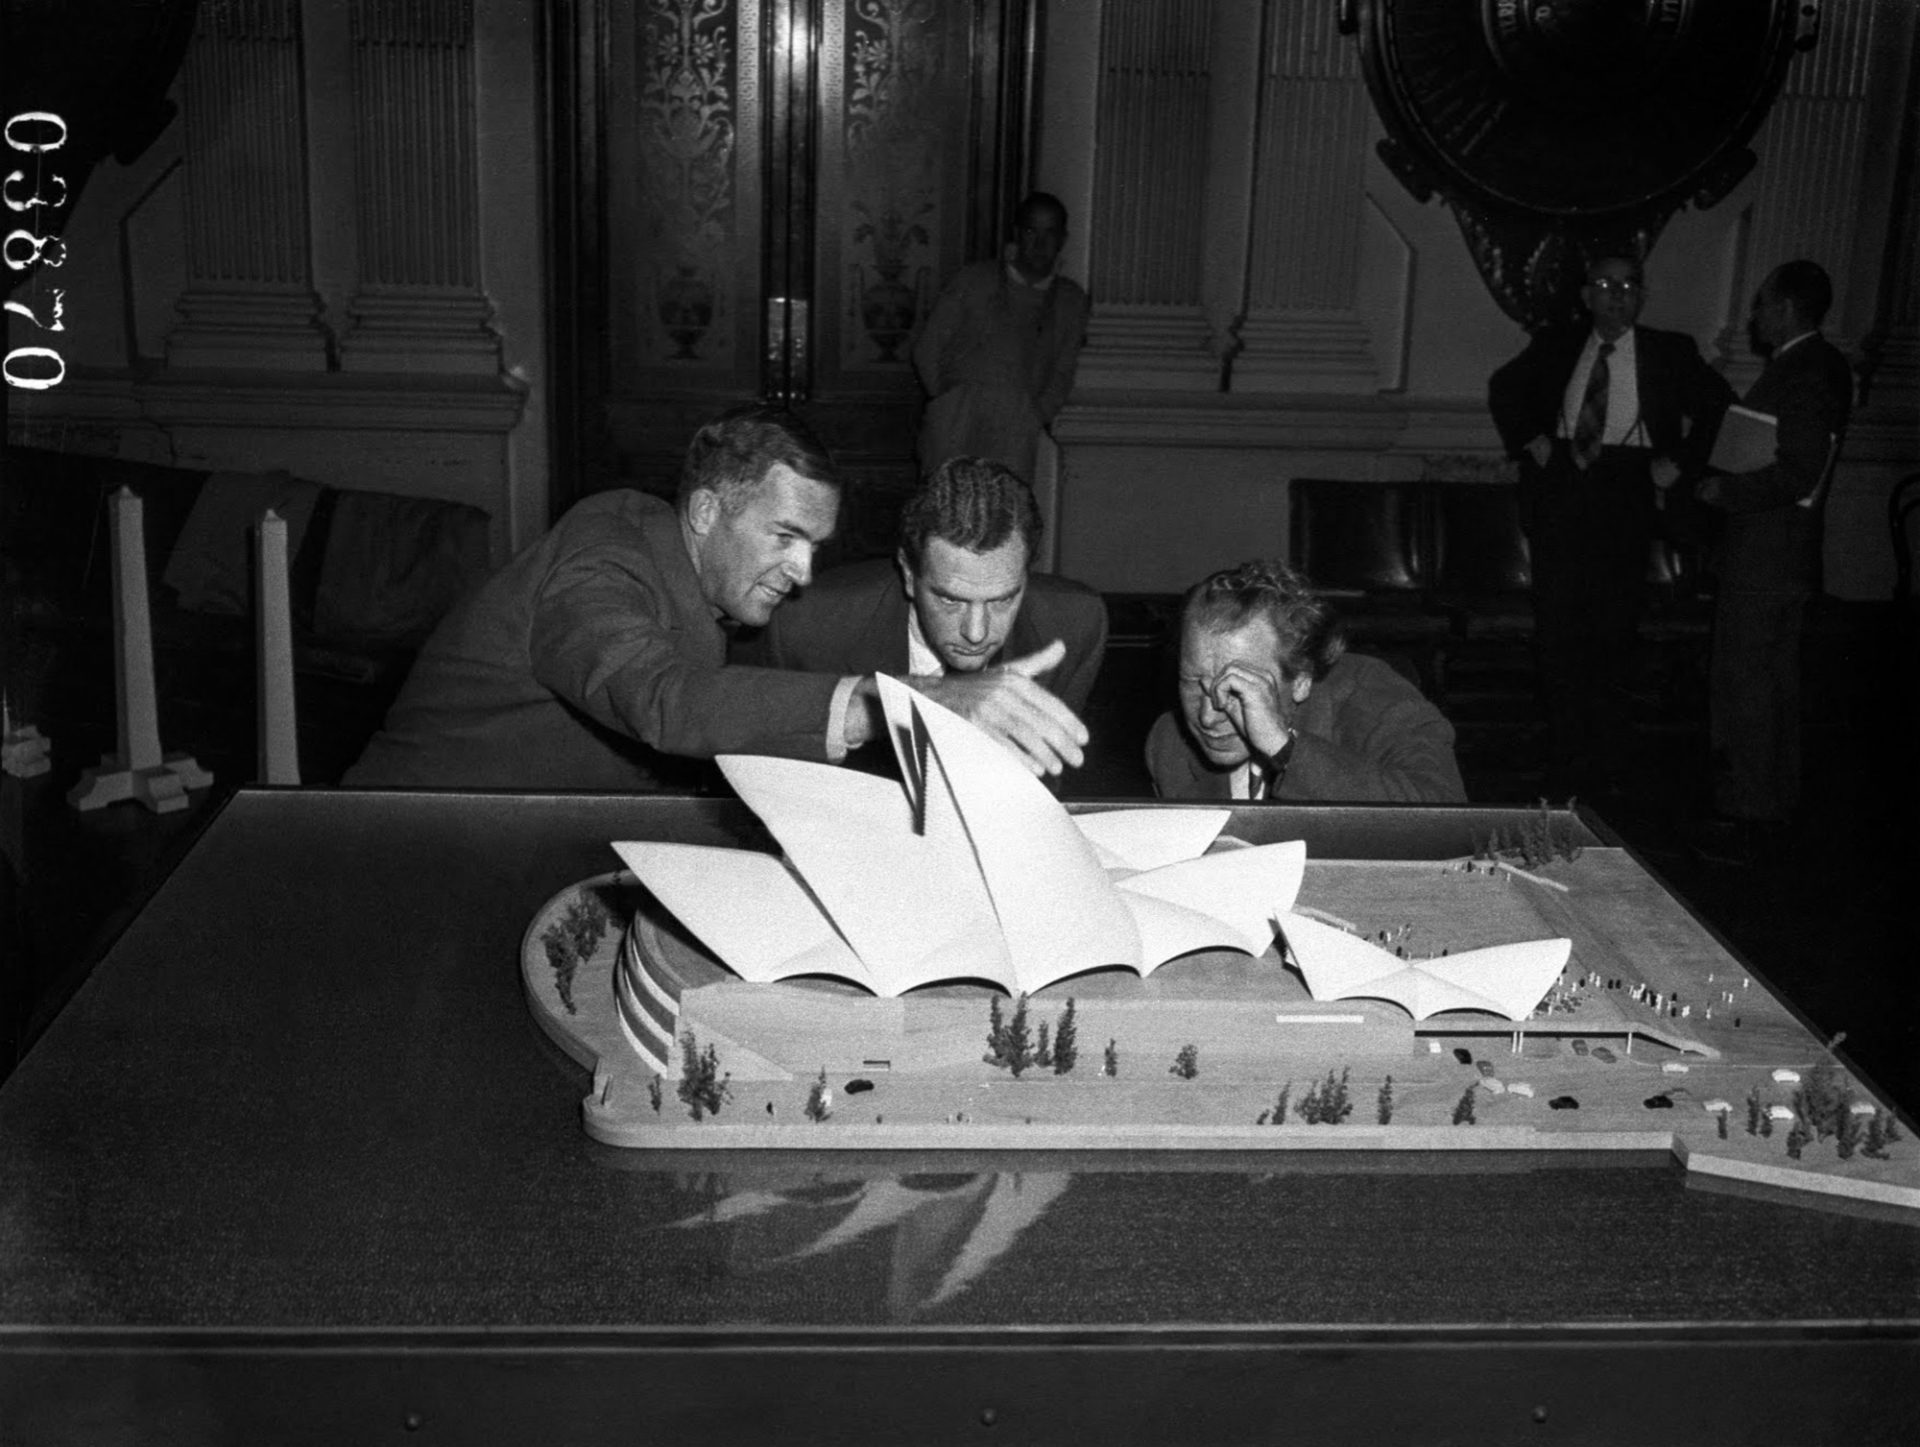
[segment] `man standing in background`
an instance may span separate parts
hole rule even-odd
[[[1547,790],[1556,796],[1606,797],[1618,794],[1630,773],[1632,671],[1656,520],[1656,493],[1701,470],[1732,392],[1686,335],[1637,326],[1645,295],[1643,267],[1631,256],[1604,256],[1590,264],[1582,294],[1591,326],[1543,331],[1489,380],[1489,409],[1509,455],[1518,460],[1521,516],[1531,544],[1537,661],[1549,735]]]
[[[1718,555],[1709,685],[1714,817],[1697,842],[1704,855],[1744,862],[1788,822],[1799,799],[1801,634],[1807,599],[1820,584],[1822,488],[1850,413],[1853,379],[1845,357],[1818,331],[1832,300],[1832,284],[1820,265],[1797,259],[1774,269],[1753,297],[1748,326],[1751,345],[1767,364],[1742,402],[1743,410],[1773,420],[1770,455],[1759,467],[1708,473],[1699,486],[1699,500],[1727,514]]]
[[[962,269],[942,293],[912,352],[915,369],[929,396],[917,448],[923,478],[954,456],[978,457],[1002,462],[1031,485],[1040,434],[1068,398],[1084,336],[1089,304],[1085,289],[1056,271],[1067,233],[1067,210],[1056,196],[1036,191],[1023,200],[1017,212],[1014,236],[1002,260],[976,262]]]

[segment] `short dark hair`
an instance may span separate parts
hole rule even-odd
[[[999,462],[976,457],[955,457],[941,464],[904,505],[900,521],[900,546],[911,568],[921,568],[928,540],[937,538],[970,551],[985,552],[998,548],[1016,533],[1025,540],[1029,566],[1038,550],[1044,525],[1033,492],[1017,473]]]
[[[1795,259],[1782,264],[1768,277],[1765,286],[1774,296],[1787,300],[1792,306],[1799,321],[1810,326],[1818,326],[1823,320],[1832,303],[1833,293],[1832,283],[1825,269],[1810,259]]]
[[[1049,210],[1057,215],[1063,229],[1068,225],[1069,218],[1067,208],[1057,195],[1037,190],[1029,193],[1021,200],[1014,214],[1014,225],[1017,230],[1029,224],[1033,213],[1039,210]]]
[[[690,442],[680,475],[676,497],[677,506],[684,512],[696,490],[713,491],[725,511],[733,514],[745,506],[772,465],[784,464],[801,476],[838,490],[841,483],[828,452],[803,422],[790,412],[758,403],[735,406],[701,427]]]
[[[1630,266],[1636,279],[1644,281],[1644,261],[1630,250],[1607,250],[1589,257],[1582,273],[1583,286],[1592,284],[1593,273],[1602,266],[1610,262],[1620,262]]]
[[[1305,674],[1320,681],[1345,650],[1345,641],[1334,613],[1300,572],[1277,560],[1256,559],[1212,574],[1187,591],[1182,603],[1182,635],[1189,630],[1232,632],[1259,618],[1272,627],[1278,641],[1280,666],[1289,678]]]

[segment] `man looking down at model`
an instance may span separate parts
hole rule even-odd
[[[1453,750],[1454,730],[1436,708],[1386,662],[1347,653],[1331,612],[1299,574],[1281,562],[1258,560],[1213,574],[1190,590],[1183,600],[1178,685],[1181,710],[1162,714],[1149,733],[1145,757],[1157,794],[1163,798],[1363,802],[1464,803],[1465,792]]]
[[[735,651],[735,659],[838,674],[882,672],[911,679],[917,687],[1010,669],[1047,680],[1048,691],[1076,715],[1085,706],[1103,657],[1107,632],[1106,606],[1094,589],[1030,569],[1044,526],[1031,490],[1008,466],[980,458],[956,458],[943,463],[903,507],[897,556],[853,564],[827,572],[800,598],[778,612],[760,638]]]
[[[689,446],[675,504],[626,488],[589,496],[446,617],[425,645],[382,730],[344,779],[348,785],[655,791],[709,786],[712,772],[696,764],[722,753],[763,753],[835,763],[879,733],[882,718],[872,677],[730,666],[722,621],[761,626],[812,577],[812,559],[838,523],[839,482],[825,451],[795,419],[772,409],[746,406],[700,428]],[[929,681],[926,692],[1004,741],[1038,774],[1080,764],[1086,733],[1079,720],[1030,677],[1059,659],[1043,657],[978,679]]]

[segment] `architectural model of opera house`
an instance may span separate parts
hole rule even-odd
[[[1568,939],[1533,940],[1411,961],[1294,908],[1306,860],[1300,842],[1250,846],[1220,837],[1229,812],[1215,809],[1120,810],[1072,815],[999,744],[950,712],[882,676],[881,693],[904,783],[825,765],[756,756],[722,757],[726,777],[779,843],[782,855],[666,842],[620,842],[613,847],[672,919],[637,913],[620,947],[615,990],[622,1034],[647,1067],[668,1078],[680,1074],[682,1035],[715,1047],[734,1080],[779,1079],[839,1071],[945,1072],[980,1068],[992,994],[1030,995],[1037,1019],[1055,1019],[1071,995],[1119,1050],[1162,1059],[1204,1036],[1211,1075],[1254,1074],[1307,1032],[1321,1045],[1333,1031],[1347,1054],[1405,1054],[1416,1022],[1452,1010],[1477,1013],[1494,1030],[1525,1020],[1560,978],[1571,952]]]

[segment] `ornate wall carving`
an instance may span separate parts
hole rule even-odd
[[[840,317],[835,354],[844,372],[901,372],[910,366],[908,349],[944,271],[964,258],[939,254],[948,223],[942,196],[950,189],[952,119],[949,90],[968,70],[963,46],[953,46],[934,0],[851,0],[830,24],[827,42],[840,66],[840,168],[823,157],[823,217],[834,217],[843,270],[822,265],[822,292],[845,289],[839,299],[822,295],[822,314]]]
[[[641,363],[672,363],[677,370],[725,371],[735,366],[739,313],[750,299],[738,296],[733,256],[737,239],[740,148],[736,130],[753,57],[744,51],[740,20],[732,0],[646,0],[640,8],[634,64],[638,88],[634,155],[638,168],[641,244],[635,301]]]

